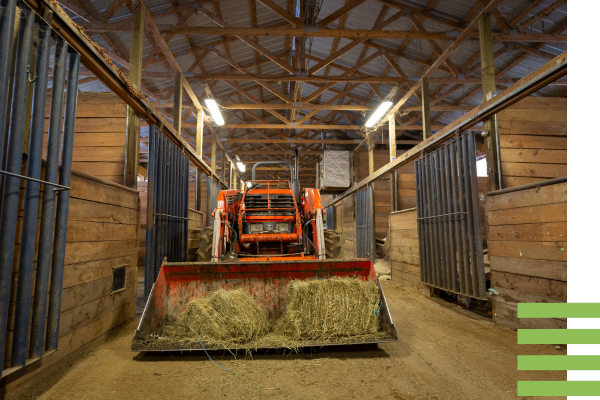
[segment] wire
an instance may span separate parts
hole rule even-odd
[[[204,346],[200,334],[199,337],[202,347],[205,352],[205,353],[210,360],[215,364],[224,370],[230,373],[232,373],[233,372],[225,368],[219,364],[214,361],[210,356]]]

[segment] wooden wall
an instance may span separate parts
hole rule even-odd
[[[567,98],[528,97],[497,114],[498,122],[503,189],[567,175]]]
[[[390,241],[391,276],[392,280],[406,286],[417,288],[421,287],[419,260],[419,252],[417,218],[417,211],[415,208],[391,213],[389,217],[390,223],[391,243]]]
[[[356,236],[355,200],[355,195],[351,195],[341,200],[342,228],[342,245],[341,258],[348,259],[355,258],[356,254],[356,248],[355,244]]]
[[[487,201],[489,232],[488,240],[491,272],[491,285],[500,295],[493,295],[493,307],[494,319],[498,324],[512,328],[566,328],[566,319],[517,319],[517,302],[567,302],[567,186],[566,179],[563,183],[549,185],[528,189],[488,196]]]
[[[75,127],[73,158],[73,169],[117,183],[124,184],[124,152],[126,129],[127,106],[119,97],[112,93],[96,92],[79,92],[78,99]],[[48,120],[50,104],[50,96],[48,96],[46,110],[46,133],[48,128]],[[47,137],[44,135],[44,158],[46,153],[45,149]]]
[[[56,362],[100,337],[112,329],[134,318],[135,310],[139,224],[140,220],[140,206],[138,192],[73,170],[68,222],[58,348],[55,352],[0,380],[0,393],[14,389],[26,381],[28,386],[36,375]],[[13,268],[9,317],[9,327],[5,363],[9,363],[18,267],[19,245],[15,249],[15,262]],[[120,265],[127,265],[126,287],[124,291],[111,295],[112,268]],[[20,233],[17,237],[20,244]]]

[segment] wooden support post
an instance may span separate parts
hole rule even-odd
[[[390,158],[390,162],[394,161],[396,157],[396,146],[395,123],[395,115],[390,113],[388,117],[389,119],[389,136]],[[396,169],[390,173],[390,192],[391,212],[397,211],[397,180]]]
[[[126,138],[125,151],[124,178],[125,186],[136,189],[137,183],[139,153],[140,133],[140,116],[128,105],[127,112]],[[144,28],[144,20],[145,8],[139,1],[133,1],[133,20],[131,41],[130,54],[129,79],[135,90],[141,90],[142,63]]]
[[[176,73],[175,82],[174,103],[173,108],[174,112],[173,114],[174,116],[173,125],[178,134],[181,135],[182,121],[182,111],[183,89],[183,73]]]
[[[375,132],[368,134],[367,140],[368,150],[368,159],[369,171],[369,175],[373,174],[374,170],[374,157],[375,137]]]
[[[482,103],[491,99],[496,91],[494,62],[491,20],[491,15],[485,13],[479,20],[480,45],[482,80]],[[496,114],[490,118],[484,121],[486,148],[486,157],[488,173],[488,191],[494,191],[501,188],[499,172],[498,148],[496,126]]]
[[[229,171],[228,186],[231,190],[232,187],[233,181],[233,174],[234,166],[233,162],[230,162],[229,165]]]
[[[215,174],[216,176],[216,164],[217,144],[217,135],[216,131],[213,130],[211,137],[212,137],[211,150],[211,169]]]
[[[319,189],[320,185],[320,163],[316,163],[315,171],[316,169],[315,184],[316,188]]]
[[[422,129],[423,140],[425,140],[431,136],[431,122],[430,109],[429,86],[429,78],[425,77],[422,81],[422,86],[421,90],[422,98],[422,117],[423,131]]]
[[[226,152],[224,148],[222,150],[222,154],[221,159],[222,157],[221,164],[221,180],[223,180],[223,182],[225,178],[225,174],[226,158]]]
[[[353,151],[352,154],[353,158],[354,178],[354,182],[357,183],[359,182],[359,177],[358,158],[358,153],[355,151]]]
[[[199,109],[197,112],[197,118],[196,141],[196,147],[195,151],[199,158],[202,159],[203,133],[204,117],[203,109]],[[201,208],[202,204],[201,202],[202,184],[202,173],[200,169],[196,167],[196,196],[195,200],[196,210],[201,212]]]
[[[233,189],[236,190],[237,188],[237,168],[234,168],[233,171]]]

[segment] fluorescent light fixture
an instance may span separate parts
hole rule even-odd
[[[392,102],[387,101],[389,102],[382,102],[381,104],[367,122],[365,126],[369,128],[372,127],[378,122],[388,109],[392,106]]]
[[[238,154],[235,157],[237,161],[236,163],[237,167],[240,172],[245,172],[246,168],[245,169],[245,164],[241,162],[241,161]]]
[[[212,115],[213,119],[219,126],[224,125],[224,120],[220,112],[218,105],[214,99],[206,99],[205,102],[210,111],[211,115]]]

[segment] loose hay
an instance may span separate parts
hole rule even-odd
[[[379,311],[381,302],[378,286],[374,282],[361,280],[353,277],[327,279],[293,280],[288,286],[286,313],[277,321],[274,331],[265,317],[265,313],[245,289],[229,291],[221,289],[206,297],[193,300],[187,304],[186,311],[175,318],[168,321],[145,341],[147,346],[159,348],[202,348],[197,335],[201,335],[204,346],[233,349],[285,348],[297,351],[302,347],[329,344],[344,344],[364,342],[374,342],[390,338],[389,334],[380,331]]]
[[[328,340],[333,338],[373,334],[378,332],[379,325],[378,310],[380,306],[380,296],[378,287],[374,282],[347,277],[343,278],[305,280],[294,280],[289,284],[287,298],[287,310],[276,326],[275,331],[297,340]]]
[[[264,312],[245,289],[239,289],[231,291],[220,289],[209,296],[192,300],[187,304],[185,312],[179,315],[176,321],[166,325],[161,332],[161,336],[175,339],[187,339],[191,341],[198,341],[199,334],[203,342],[210,345],[220,345],[229,346],[248,342],[268,333],[271,327],[267,320]]]

